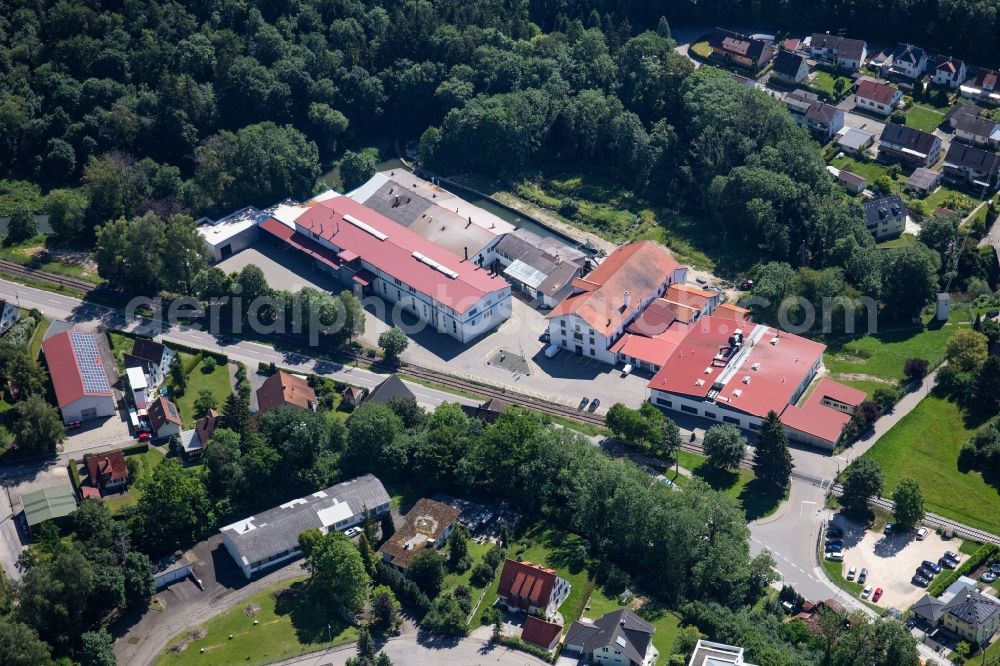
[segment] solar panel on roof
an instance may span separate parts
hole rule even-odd
[[[94,337],[87,333],[76,331],[71,331],[70,338],[79,373],[86,393],[106,393],[111,391],[107,376],[104,370],[99,350]]]

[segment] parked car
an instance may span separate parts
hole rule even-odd
[[[894,523],[888,522],[884,527],[884,533],[888,535],[888,534],[892,534],[893,531],[895,526]]]
[[[917,623],[915,619],[914,618],[910,618],[906,623],[906,627],[909,629],[913,629],[916,625]]]
[[[919,574],[915,574],[911,580],[914,585],[921,587],[926,587],[929,583],[929,579],[925,578]]]
[[[847,575],[847,580],[852,581],[855,579],[857,571],[855,566],[854,568],[853,566],[849,568]]]
[[[1000,316],[1000,310],[994,309],[990,310],[986,312],[986,317],[989,318],[994,318]]]
[[[626,363],[623,368],[621,373],[621,377],[623,377],[627,376],[632,372],[633,368],[632,364],[628,363]]]
[[[548,343],[550,340],[550,334],[548,330],[546,330],[538,337],[539,341],[543,343]]]
[[[872,586],[865,586],[861,593],[861,597],[862,599],[866,599],[870,597],[871,595],[873,590]]]
[[[843,549],[842,543],[838,542],[833,542],[827,546],[826,551],[832,552],[841,553]]]
[[[931,570],[936,574],[940,573],[942,569],[940,565],[926,560],[921,563],[923,568],[927,568]]]
[[[917,569],[917,573],[923,577],[929,580],[933,579],[935,576],[935,572],[931,569],[925,566],[922,566]]]
[[[597,397],[590,402],[589,409],[590,412],[594,412],[600,404],[600,401]]]
[[[825,558],[830,561],[843,562],[843,554],[840,552],[836,552],[833,551],[825,553]]]
[[[828,538],[841,538],[844,533],[842,528],[833,525],[829,525],[826,533]]]
[[[948,569],[955,569],[958,565],[958,561],[945,557],[941,557],[938,562],[941,566]]]
[[[748,290],[753,288],[754,284],[753,280],[749,279],[744,279],[739,285],[740,290]]]
[[[880,587],[875,589],[875,590],[871,597],[871,602],[877,602],[881,597],[883,593],[883,589]]]
[[[559,352],[561,348],[555,344],[550,344],[546,349],[544,354],[546,358],[552,358],[556,356]]]
[[[349,538],[353,538],[358,535],[362,533],[362,528],[356,526],[350,528],[346,530],[344,534]]]
[[[151,433],[147,432],[140,432],[137,437],[138,441],[148,441],[152,439]]]
[[[695,280],[698,284],[703,285],[707,284],[707,279],[703,277],[699,276],[695,278]]]
[[[862,568],[858,576],[857,582],[860,584],[864,584],[867,580],[868,576],[868,572],[866,568]]]
[[[992,573],[1000,575],[1000,562],[994,562],[990,565],[990,569]]]
[[[989,571],[985,571],[980,575],[980,580],[985,583],[994,583],[997,579],[997,575]]]
[[[835,545],[842,547],[843,543],[841,539],[837,538],[828,538],[825,543],[826,543],[826,547],[829,551],[830,546]]]
[[[916,535],[916,540],[920,541],[925,539],[928,533],[927,528],[922,527],[917,530]]]
[[[73,430],[78,429],[82,427],[82,421],[73,421],[67,424],[66,423],[66,428],[70,430]]]
[[[955,561],[959,561],[959,557],[958,554],[952,551],[947,551],[944,553],[944,557]]]

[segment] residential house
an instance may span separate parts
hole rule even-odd
[[[953,130],[955,129],[963,117],[980,117],[985,110],[982,108],[973,104],[958,102],[945,114],[944,118],[945,124]]]
[[[499,602],[512,611],[523,611],[530,615],[539,613],[546,620],[554,617],[559,607],[569,594],[571,588],[570,583],[557,575],[555,571],[540,566],[527,561],[520,562],[506,559],[502,567],[498,589]]]
[[[846,127],[840,129],[837,133],[837,143],[839,148],[848,154],[857,156],[863,154],[874,142],[875,137],[873,133],[856,128]]]
[[[19,316],[19,309],[5,300],[0,299],[0,335],[7,331],[17,320]]]
[[[611,346],[625,333],[626,327],[639,316],[654,299],[661,297],[671,284],[684,284],[688,269],[679,265],[668,252],[652,241],[639,241],[616,249],[593,271],[586,276],[572,281],[573,292],[547,315],[551,343],[581,355],[590,357],[612,365],[618,359]]]
[[[743,34],[716,27],[709,41],[713,57],[756,72],[765,66],[774,56],[775,48],[766,42]]]
[[[771,71],[770,80],[776,81],[790,85],[796,85],[805,80],[809,73],[809,68],[804,57],[786,50],[779,50],[774,60],[774,64]]]
[[[89,477],[88,481],[90,486],[99,490],[101,495],[117,492],[123,492],[127,487],[129,479],[124,453],[120,449],[109,452],[89,455],[85,456],[85,464],[87,468]]]
[[[536,646],[550,653],[554,650],[562,634],[563,627],[559,624],[545,621],[533,615],[527,615],[523,624],[522,632],[520,637],[523,642]]]
[[[200,458],[206,446],[211,439],[216,429],[223,426],[223,419],[214,409],[210,409],[208,413],[196,422],[194,429],[180,432],[180,446],[183,457],[189,462]]]
[[[629,666],[653,666],[659,654],[651,641],[656,628],[627,609],[623,608],[606,614],[595,620],[580,620],[573,623],[567,631],[564,647],[564,653],[579,654],[585,662],[596,664],[611,664]]]
[[[126,368],[135,367],[141,367],[147,376],[147,382],[150,388],[154,388],[160,385],[165,379],[169,371],[170,365],[176,354],[171,349],[160,343],[144,338],[136,338],[133,345],[131,354],[124,354],[124,363]]]
[[[459,509],[431,499],[420,498],[404,518],[405,524],[394,532],[392,536],[382,544],[378,551],[382,557],[383,561],[401,571],[405,571],[414,557],[428,549],[436,549],[442,547],[452,533],[461,513]]]
[[[819,33],[814,33],[811,38],[810,45],[810,55],[815,58],[829,62],[840,68],[852,71],[860,69],[867,57],[867,44],[861,40],[847,38],[835,35]]]
[[[342,400],[343,403],[354,407],[360,404],[364,397],[364,389],[349,385],[344,388],[341,394]]]
[[[966,98],[993,104],[1000,104],[1000,72],[993,70],[980,70],[972,79],[967,81],[958,88],[961,96]]]
[[[267,378],[257,391],[258,413],[264,413],[276,408],[288,406],[311,411],[315,411],[317,403],[316,393],[304,377],[284,372],[280,370]]]
[[[884,161],[898,161],[918,167],[930,167],[937,162],[941,154],[942,142],[937,136],[908,126],[894,123],[886,123],[881,134],[878,151],[880,159]]]
[[[401,399],[416,400],[416,396],[412,392],[396,374],[391,375],[369,392],[367,396],[363,399],[362,403],[366,403],[371,402],[379,404],[387,404],[394,399]]]
[[[867,180],[863,177],[854,173],[844,170],[839,170],[837,177],[838,182],[849,192],[853,194],[861,194],[867,186]]]
[[[902,92],[895,87],[884,83],[870,80],[863,80],[858,84],[855,94],[855,109],[860,109],[884,116],[891,114],[902,98]]]
[[[957,594],[945,604],[942,610],[941,624],[967,642],[984,648],[1000,625],[1000,603],[995,596],[983,594],[974,587]]]
[[[699,639],[692,654],[687,666],[754,666],[744,660],[744,649],[741,647],[707,641]]]
[[[224,545],[247,580],[271,567],[301,556],[298,536],[307,529],[315,528],[326,534],[329,530],[345,530],[362,522],[367,511],[376,518],[390,511],[390,498],[380,480],[370,473],[288,502],[276,507],[225,526],[220,531]]]
[[[116,413],[116,400],[110,385],[118,380],[111,354],[105,336],[69,327],[49,335],[41,344],[64,423],[72,423],[96,418],[112,416]]]
[[[926,71],[928,63],[928,56],[922,48],[907,44],[899,44],[886,61],[882,69],[883,76],[893,76],[916,80]]]
[[[957,89],[968,77],[968,71],[964,61],[956,59],[951,56],[946,56],[940,55],[937,59],[934,66],[934,71],[932,79],[935,84],[953,89]]]
[[[806,125],[814,137],[821,139],[822,143],[825,143],[844,127],[844,110],[824,102],[816,101],[811,104],[805,115]]]
[[[176,405],[165,397],[161,396],[151,402],[148,408],[148,414],[153,438],[161,439],[180,435],[183,425],[182,420]]]
[[[961,185],[969,185],[980,188],[985,187],[998,187],[998,172],[1000,172],[1000,155],[972,146],[956,142],[952,142],[946,155],[943,170],[945,178]]]
[[[908,192],[915,196],[923,197],[935,190],[939,184],[942,176],[941,172],[936,171],[923,167],[914,170],[908,179],[906,188]]]
[[[955,138],[973,144],[993,148],[1000,146],[1000,122],[987,117],[964,114],[956,116],[954,126]]]
[[[864,205],[866,218],[866,227],[874,237],[878,241],[897,236],[903,232],[908,211],[898,195],[891,195],[865,201]]]

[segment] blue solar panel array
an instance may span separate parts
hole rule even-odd
[[[110,387],[97,344],[93,335],[73,330],[70,334],[73,349],[77,364],[83,383],[85,393],[105,393],[110,392]]]

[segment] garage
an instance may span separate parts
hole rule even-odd
[[[97,418],[97,408],[86,408],[81,411],[81,420],[87,420]]]

